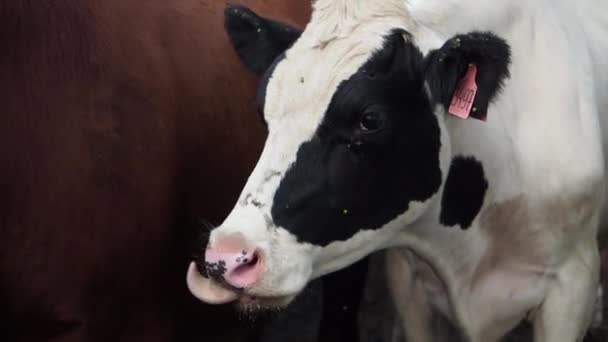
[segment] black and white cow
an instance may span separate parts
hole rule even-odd
[[[375,251],[388,248],[390,284],[408,341],[454,341],[448,326],[455,327],[462,341],[495,342],[524,318],[533,323],[536,342],[579,341],[592,321],[599,285],[598,233],[603,214],[608,93],[608,2],[604,0],[496,0],[315,0],[312,18],[303,32],[259,16],[244,7],[233,6],[226,9],[226,27],[237,53],[250,69],[263,75],[257,103],[269,133],[262,155],[231,214],[211,233],[202,276],[193,262],[186,279],[193,294],[207,303],[234,302],[250,309],[285,306],[313,279],[345,267]]]

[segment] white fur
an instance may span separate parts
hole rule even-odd
[[[439,340],[441,334],[421,330],[431,326],[406,317],[413,312],[442,312],[471,341],[494,342],[526,316],[534,321],[536,341],[577,341],[591,322],[598,282],[599,259],[596,238],[604,204],[608,105],[608,2],[604,0],[498,0],[316,0],[311,21],[296,44],[286,54],[286,59],[278,64],[268,84],[265,111],[270,131],[266,146],[233,212],[211,236],[212,240],[238,230],[266,253],[267,273],[252,293],[263,296],[296,295],[310,279],[340,269],[377,249],[393,247],[405,248],[415,256],[402,259],[391,275],[393,293],[412,296],[417,293],[434,293],[412,303],[396,299],[408,334],[429,342]],[[451,155],[472,155],[482,162],[489,185],[481,213],[468,231],[440,226],[438,195],[420,204],[380,229],[361,232],[347,241],[336,242],[324,248],[300,243],[283,228],[274,226],[270,214],[273,196],[288,167],[294,163],[298,147],[312,137],[339,83],[354,73],[382,44],[383,36],[394,28],[406,28],[423,52],[436,48],[455,34],[488,29],[507,40],[512,49],[511,76],[504,90],[489,109],[488,121],[462,120],[436,110],[442,129],[441,165],[445,177]],[[509,222],[482,222],[481,217],[519,197],[527,217],[505,236],[493,228]],[[496,268],[482,268],[497,247],[517,237],[530,247],[521,253],[496,255]],[[423,266],[435,274],[405,294],[399,283],[413,278],[411,273]],[[438,300],[436,288],[446,289]],[[251,204],[253,200],[263,204],[259,209]],[[393,254],[393,263],[403,255]]]

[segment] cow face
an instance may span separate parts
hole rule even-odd
[[[188,284],[194,295],[209,303],[221,303],[238,299],[247,307],[284,305],[300,292],[311,279],[347,266],[374,251],[389,245],[399,231],[424,215],[432,213],[446,174],[450,152],[449,135],[444,126],[444,115],[457,83],[470,63],[477,65],[479,91],[475,100],[478,110],[484,111],[507,73],[509,50],[504,41],[488,33],[473,33],[453,38],[442,47],[425,55],[402,24],[402,18],[370,20],[354,26],[347,35],[324,36],[324,23],[312,21],[303,33],[283,24],[260,17],[244,7],[229,7],[226,11],[226,27],[234,47],[246,66],[262,75],[258,93],[258,107],[268,128],[268,135],[264,150],[237,203],[225,221],[212,231],[205,254],[206,264],[200,268],[209,278],[202,277],[192,264],[188,276]]]

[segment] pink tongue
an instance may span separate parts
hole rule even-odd
[[[218,285],[213,281],[208,278],[203,277],[198,271],[194,262],[189,265],[189,268],[187,274],[187,285],[191,293],[200,300],[208,304],[223,304],[231,302],[238,298],[238,294],[233,291],[224,288]]]

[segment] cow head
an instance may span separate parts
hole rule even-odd
[[[202,277],[193,263],[188,273],[188,285],[194,295],[207,303],[222,303],[236,300],[248,307],[285,306],[312,279],[348,266],[372,252],[388,246],[408,225],[426,216],[434,215],[450,157],[450,136],[445,127],[446,113],[456,86],[470,64],[476,65],[478,90],[474,105],[478,111],[485,111],[508,73],[509,48],[503,40],[489,33],[466,33],[437,44],[435,36],[407,25],[407,16],[398,9],[377,12],[333,13],[327,8],[316,8],[311,21],[304,32],[257,15],[245,7],[231,6],[226,9],[226,28],[237,53],[247,67],[261,75],[257,98],[259,111],[269,131],[265,147],[235,207],[223,223],[212,231],[205,253],[206,264],[199,267],[208,277]]]

